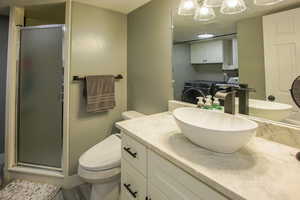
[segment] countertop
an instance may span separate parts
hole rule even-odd
[[[233,154],[224,154],[216,153],[206,150],[195,145],[185,138],[176,124],[175,120],[170,113],[161,113],[135,119],[119,122],[117,123],[117,127],[121,129],[123,133],[128,135],[188,173],[231,199],[235,199],[242,200],[246,199],[251,200],[300,200],[300,162],[296,160],[295,156],[299,149],[272,142],[261,138],[255,137],[244,147],[239,151]]]

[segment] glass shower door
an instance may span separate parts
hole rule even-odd
[[[20,53],[19,76],[18,114],[17,154],[17,160],[19,165],[36,165],[57,168],[61,168],[62,148],[63,108],[63,47],[63,25],[47,25],[49,26],[27,27],[21,28]]]

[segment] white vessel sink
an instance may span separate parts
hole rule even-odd
[[[280,103],[266,101],[253,99],[249,99],[249,115],[267,119],[269,119],[275,121],[280,121],[284,120],[289,117],[292,113],[292,109],[293,109],[292,105]],[[236,102],[236,109],[238,112],[238,99]]]
[[[205,110],[198,108],[189,108],[185,107],[174,110],[173,115],[175,118],[176,122],[185,136],[194,143],[209,150],[222,153],[231,153],[235,152],[249,142],[251,138],[255,135],[258,125],[254,122],[245,118],[236,115],[232,115],[216,111]]]

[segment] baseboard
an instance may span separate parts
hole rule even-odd
[[[70,176],[65,177],[64,182],[65,183],[61,186],[65,189],[70,189],[78,186],[85,183],[77,174],[76,175]]]

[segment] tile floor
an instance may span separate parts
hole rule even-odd
[[[60,186],[53,185],[44,183],[35,183],[30,181],[24,180],[14,180],[4,187],[0,192],[0,199],[3,200],[51,200],[55,199],[60,200],[64,200],[61,198],[57,198],[60,191]]]

